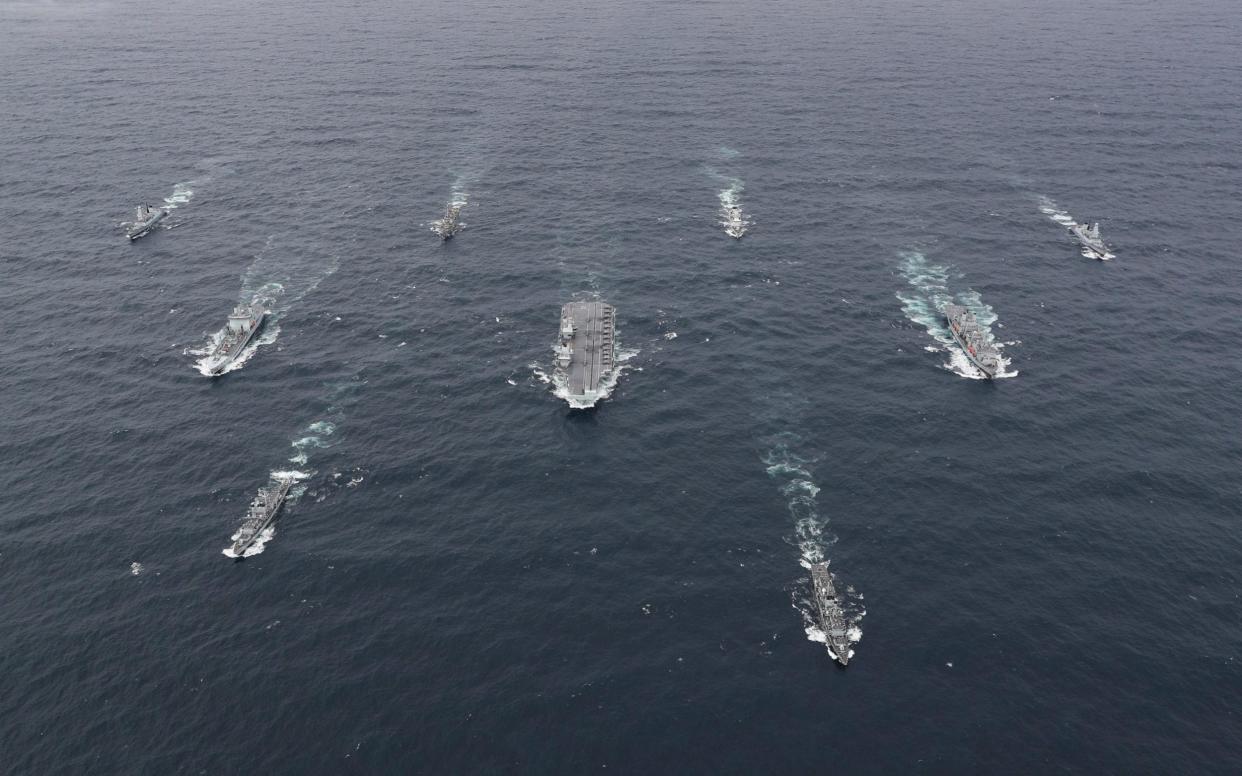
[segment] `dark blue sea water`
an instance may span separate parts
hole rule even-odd
[[[1242,134],[1242,17],[1228,0],[1007,3],[832,0],[486,3],[0,1],[0,482],[0,771],[7,773],[1061,773],[1237,773],[1242,752],[1242,541],[1239,537]],[[574,412],[547,385],[560,304],[587,297],[616,304],[627,367],[609,400]],[[274,320],[243,367],[210,381],[194,365],[233,305],[261,293],[274,298]],[[807,629],[808,560],[830,559],[859,639],[844,670]],[[261,551],[238,563],[222,555],[255,490],[279,470],[307,476]],[[949,300],[971,306],[1009,361],[1002,380],[976,380],[937,317]],[[163,228],[130,245],[121,226],[139,202],[176,205]],[[1114,260],[1084,258],[1063,225],[1099,221]],[[466,202],[463,233],[444,244],[427,227],[453,198]],[[751,224],[741,241],[723,234],[721,202],[738,204]]]

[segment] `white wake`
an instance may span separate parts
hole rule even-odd
[[[961,304],[972,313],[1000,355],[1001,369],[994,378],[1008,378],[1016,376],[1019,372],[1010,370],[1011,361],[1004,353],[1003,344],[994,338],[990,327],[998,323],[998,317],[992,307],[984,302],[978,292],[971,290],[955,295],[949,290],[950,272],[948,267],[930,262],[921,252],[909,251],[902,254],[900,271],[909,286],[895,294],[902,303],[903,311],[908,320],[925,328],[939,346],[928,350],[945,353],[949,359],[942,367],[961,377],[972,379],[987,379],[986,375],[973,364],[957,344],[949,330],[944,315],[945,307],[952,303]]]
[[[1051,220],[1068,230],[1072,227],[1079,226],[1087,226],[1087,224],[1079,224],[1073,217],[1050,198],[1045,196],[1040,196],[1040,210]],[[1080,252],[1083,257],[1095,260],[1111,260],[1117,257],[1110,250],[1101,255],[1083,245]]]
[[[721,173],[711,166],[707,166],[706,171],[711,177],[725,186],[717,192],[719,206],[718,213],[719,223],[727,234],[732,237],[739,238],[745,234],[751,223],[744,211],[741,196],[744,189],[744,183],[741,178],[727,175]],[[731,156],[736,156],[738,152],[734,151]]]
[[[232,549],[232,545],[240,538],[241,526],[229,537],[230,544],[221,551],[227,557],[235,559],[239,557],[248,558],[262,553],[267,545],[276,535],[276,525],[279,520],[279,515],[277,520],[263,530],[252,544],[244,550],[240,557]],[[273,478],[288,479],[297,482],[307,479],[313,472],[293,471],[274,471],[269,474],[269,481]],[[295,485],[289,492],[281,508],[283,513],[305,490],[305,486],[299,487]]]
[[[799,549],[799,564],[809,571],[812,564],[826,561],[827,548],[836,542],[827,532],[827,520],[818,512],[817,497],[821,489],[814,481],[812,471],[816,459],[797,452],[796,448],[801,440],[795,433],[785,432],[770,440],[770,447],[761,457],[768,475],[779,483],[780,492],[785,496],[788,510],[793,522],[793,541]],[[827,637],[819,627],[819,619],[809,586],[804,577],[792,594],[792,606],[799,612],[808,640],[827,645]],[[851,588],[842,596],[844,614],[850,625],[850,641],[857,642],[863,635],[859,624],[866,611],[852,605],[848,598]]]
[[[549,369],[538,363],[529,364],[533,376],[541,382],[551,387],[554,395],[565,401],[574,409],[588,409],[595,406],[600,402],[610,397],[622,375],[630,366],[629,362],[641,352],[638,348],[622,348],[618,341],[614,362],[614,367],[600,384],[599,391],[582,396],[571,394],[568,389],[567,374],[553,367]]]

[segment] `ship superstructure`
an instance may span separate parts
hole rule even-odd
[[[959,305],[950,304],[945,307],[945,315],[951,334],[970,361],[990,379],[1002,370],[1000,354],[974,316],[969,310]]]
[[[603,302],[571,302],[562,307],[558,343],[555,349],[557,371],[563,379],[571,405],[583,407],[591,406],[603,396],[603,387],[615,368],[615,307]]]
[[[1100,236],[1098,222],[1090,226],[1075,223],[1068,227],[1069,231],[1078,239],[1082,246],[1090,252],[1093,257],[1102,261],[1108,259],[1111,255],[1107,246]]]
[[[272,476],[268,484],[259,490],[250,504],[247,514],[234,540],[231,550],[236,557],[242,557],[247,549],[257,540],[265,529],[274,522],[296,478]]]
[[[459,220],[459,214],[464,205],[463,203],[452,203],[446,209],[444,216],[433,225],[433,230],[444,240],[448,240],[461,231],[462,225]]]
[[[238,305],[230,315],[225,331],[221,339],[207,356],[205,360],[207,371],[212,376],[219,375],[238,358],[263,325],[268,313],[261,303],[254,302],[249,305]]]
[[[827,646],[834,658],[844,666],[848,664],[851,654],[847,622],[839,599],[835,590],[827,562],[820,562],[811,565],[813,595],[817,610],[820,629],[825,633]]]
[[[134,221],[127,230],[127,236],[132,241],[138,239],[147,233],[168,214],[168,210],[164,208],[159,208],[149,205],[142,205],[137,208]]]

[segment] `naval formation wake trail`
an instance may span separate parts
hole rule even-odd
[[[803,566],[810,572],[810,594],[795,593],[796,606],[805,618],[808,638],[826,643],[830,654],[844,666],[854,654],[851,645],[862,637],[857,622],[862,610],[850,620],[825,557],[824,520],[819,516],[815,499],[820,490],[805,467],[813,463],[790,450],[801,438],[786,434],[763,456],[769,476],[786,480],[779,490],[788,498]],[[923,325],[953,356],[947,367],[962,376],[991,378],[1014,376],[991,333],[997,317],[974,290],[955,295],[949,291],[951,269],[928,262],[921,252],[903,253],[902,271],[911,289],[897,294],[910,321]],[[609,396],[621,371],[616,335],[616,308],[602,301],[577,301],[562,307],[551,384],[573,409],[588,409]],[[272,280],[242,294],[249,300],[238,306],[198,363],[202,374],[215,377],[242,366],[264,340],[258,338],[286,284]],[[296,484],[314,472],[274,470],[267,485],[259,489],[242,524],[224,554],[237,559],[259,554],[274,534],[276,519],[288,500],[305,490]],[[726,233],[737,239],[744,235],[746,222],[741,210],[742,181],[707,168],[711,177],[729,184],[719,194]],[[432,223],[432,230],[445,242],[462,232],[461,212],[468,202],[460,178],[443,216]],[[316,420],[298,442],[294,464],[307,464],[307,448],[322,446],[320,440],[335,431],[335,424]],[[174,205],[167,209],[139,208],[138,225],[129,227],[130,239],[146,235]],[[1046,199],[1043,210],[1086,242],[1097,239],[1098,232],[1081,231]],[[243,288],[256,287],[256,270],[272,247],[271,235],[247,273]],[[335,257],[326,272],[318,271],[296,295],[300,299],[340,265]],[[723,147],[719,155],[733,161],[739,152]],[[272,332],[266,344],[275,341],[275,323]]]

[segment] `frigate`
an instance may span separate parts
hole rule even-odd
[[[257,540],[265,529],[274,521],[284,502],[292,485],[296,480],[292,477],[282,477],[273,475],[267,485],[259,490],[250,504],[247,514],[234,540],[231,550],[236,557],[242,557],[247,549]]]
[[[433,230],[444,240],[450,239],[456,234],[461,231],[462,226],[458,219],[461,210],[464,204],[458,203],[453,203],[448,206],[443,217],[433,225]]]
[[[248,306],[238,305],[231,313],[223,336],[204,360],[210,376],[218,376],[237,359],[265,322],[267,312],[260,302],[255,301]]]
[[[555,349],[557,371],[563,380],[570,403],[576,407],[592,407],[604,394],[604,388],[615,367],[615,308],[603,302],[571,302],[562,307],[558,343]]]
[[[1106,260],[1111,256],[1108,247],[1101,238],[1099,232],[1099,222],[1089,225],[1075,223],[1068,227],[1069,231],[1078,239],[1082,246],[1088,250],[1094,257],[1100,260]]]
[[[130,240],[135,240],[146,234],[160,221],[168,214],[168,210],[163,208],[157,208],[150,205],[142,205],[137,208],[134,221],[127,230],[127,235]]]
[[[990,379],[1000,372],[1002,367],[999,351],[995,347],[970,311],[959,305],[950,304],[945,307],[945,316],[952,336],[971,362]]]
[[[746,223],[741,209],[735,206],[731,206],[726,209],[725,216],[725,233],[736,239],[740,239],[745,233]]]
[[[819,617],[819,626],[826,636],[826,644],[831,653],[843,666],[848,664],[851,653],[847,623],[832,581],[827,562],[813,563],[811,569],[814,598]]]

